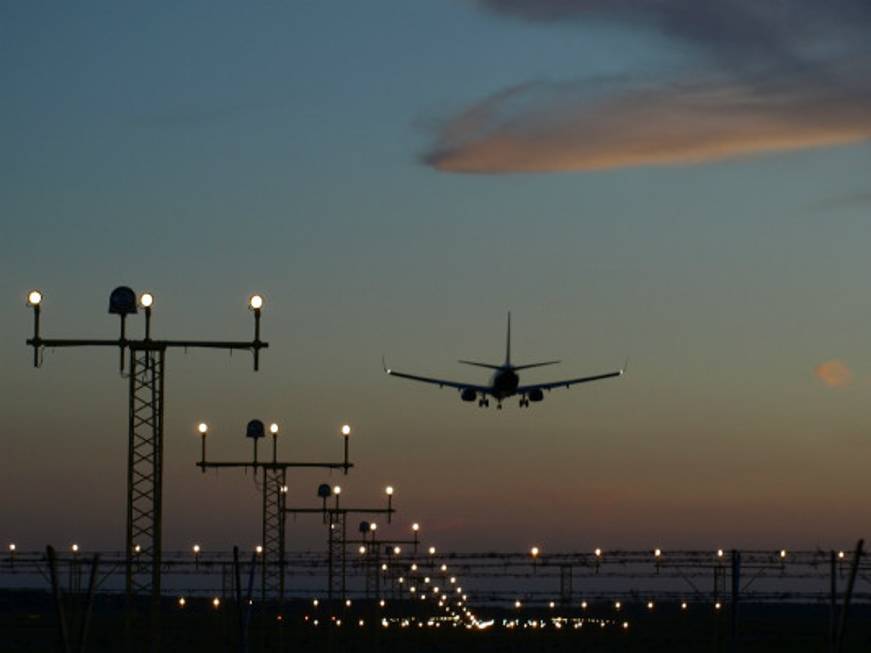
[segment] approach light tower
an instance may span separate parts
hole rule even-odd
[[[327,484],[320,484],[316,493],[322,502],[321,508],[296,507],[283,509],[286,514],[320,514],[327,528],[328,582],[327,589],[329,601],[338,596],[344,601],[347,593],[347,515],[357,514],[376,515],[381,514],[386,515],[389,524],[393,515],[397,510],[393,507],[393,487],[387,493],[387,507],[340,507],[342,488],[338,485],[331,487]],[[327,502],[330,497],[334,497],[334,505],[330,508]],[[337,566],[340,572],[336,573]]]
[[[278,461],[277,446],[279,427],[277,423],[272,423],[269,428],[272,439],[272,460],[258,461],[258,440],[265,437],[266,430],[263,422],[257,418],[248,422],[245,435],[253,441],[253,455],[250,461],[206,461],[206,443],[208,426],[204,421],[196,427],[201,437],[201,460],[195,464],[205,473],[208,468],[252,468],[256,477],[258,470],[263,470],[262,487],[262,538],[259,552],[262,578],[261,585],[261,596],[263,600],[274,597],[283,600],[285,585],[285,509],[287,489],[286,478],[288,468],[301,468],[342,469],[345,475],[354,466],[349,459],[349,448],[350,426],[344,424],[341,431],[344,442],[344,460],[340,462],[300,462]]]
[[[26,299],[34,314],[34,334],[25,344],[33,347],[34,367],[41,367],[43,348],[80,347],[117,347],[119,351],[119,369],[125,371],[125,358],[129,350],[129,398],[126,543],[126,589],[129,597],[151,594],[153,610],[158,611],[161,585],[162,531],[162,494],[164,406],[164,376],[166,350],[173,348],[199,348],[253,351],[254,370],[258,371],[260,350],[268,347],[268,343],[260,340],[260,320],[264,299],[256,293],[249,298],[248,305],[254,316],[254,339],[249,341],[158,340],[151,338],[151,319],[155,296],[147,291],[138,297],[130,287],[120,286],[111,291],[108,312],[120,317],[120,336],[116,339],[50,339],[41,337],[40,322],[43,294],[37,290],[30,291]],[[127,337],[127,316],[138,314],[137,307],[145,310],[144,338],[132,339]]]

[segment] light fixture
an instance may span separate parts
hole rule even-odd
[[[388,486],[385,488],[385,492],[388,496],[392,496],[394,492],[394,490],[393,486]]]
[[[257,311],[261,309],[264,303],[263,297],[259,294],[255,294],[250,296],[248,304],[250,309]]]
[[[39,290],[33,289],[28,294],[27,298],[27,302],[29,306],[36,307],[40,305],[43,298],[42,294]]]
[[[269,428],[270,429],[270,433],[274,435],[277,435],[279,431],[279,427],[277,423],[272,423]]]
[[[154,300],[154,296],[149,292],[143,292],[139,298],[139,303],[142,307],[147,309],[152,307]]]

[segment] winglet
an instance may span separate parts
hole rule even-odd
[[[384,355],[382,355],[382,366],[385,373],[389,375],[392,373],[391,369],[386,366],[386,363]]]
[[[620,373],[621,376],[625,374],[628,369],[629,362],[629,358],[627,357],[625,361],[624,366],[621,368]]]

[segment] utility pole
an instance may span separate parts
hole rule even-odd
[[[136,596],[150,595],[152,646],[156,646],[159,629],[159,605],[161,585],[162,536],[162,492],[164,441],[165,358],[167,350],[198,348],[253,351],[254,370],[258,371],[260,350],[268,347],[268,343],[260,340],[260,323],[263,298],[256,294],[249,298],[248,305],[254,316],[254,338],[249,341],[212,341],[151,339],[151,318],[155,296],[149,292],[143,292],[138,298],[131,288],[120,285],[110,293],[108,313],[120,316],[120,333],[118,339],[65,339],[43,338],[39,327],[44,294],[37,290],[29,291],[27,302],[34,312],[34,336],[25,342],[33,348],[33,365],[40,368],[44,348],[99,347],[117,348],[119,352],[119,370],[125,372],[125,358],[129,357],[127,500],[125,543],[126,547],[126,590],[131,606]],[[138,308],[144,309],[145,318],[144,337],[139,339],[127,337],[127,316],[138,314]]]
[[[340,462],[316,462],[278,461],[277,443],[279,428],[278,423],[272,423],[268,429],[272,439],[272,453],[271,460],[262,461],[258,459],[258,441],[265,437],[266,430],[263,422],[257,418],[248,422],[245,436],[253,441],[253,458],[246,461],[206,461],[206,438],[208,431],[208,424],[200,423],[197,428],[201,436],[201,460],[195,464],[205,473],[207,469],[232,468],[253,469],[255,476],[262,470],[262,529],[259,553],[261,558],[261,596],[263,600],[273,596],[283,601],[285,585],[285,509],[287,489],[287,469],[294,468],[342,469],[345,476],[354,465],[349,461],[349,443],[351,428],[347,424],[342,426],[341,433],[344,443],[344,460]]]

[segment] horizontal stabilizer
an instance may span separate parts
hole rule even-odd
[[[481,367],[489,369],[497,370],[502,369],[502,366],[487,363],[475,362],[476,361],[459,360],[458,363],[474,366]]]
[[[515,371],[539,367],[553,365],[558,364],[562,361],[546,361],[548,362],[543,362],[528,364],[521,365],[512,367]]]

